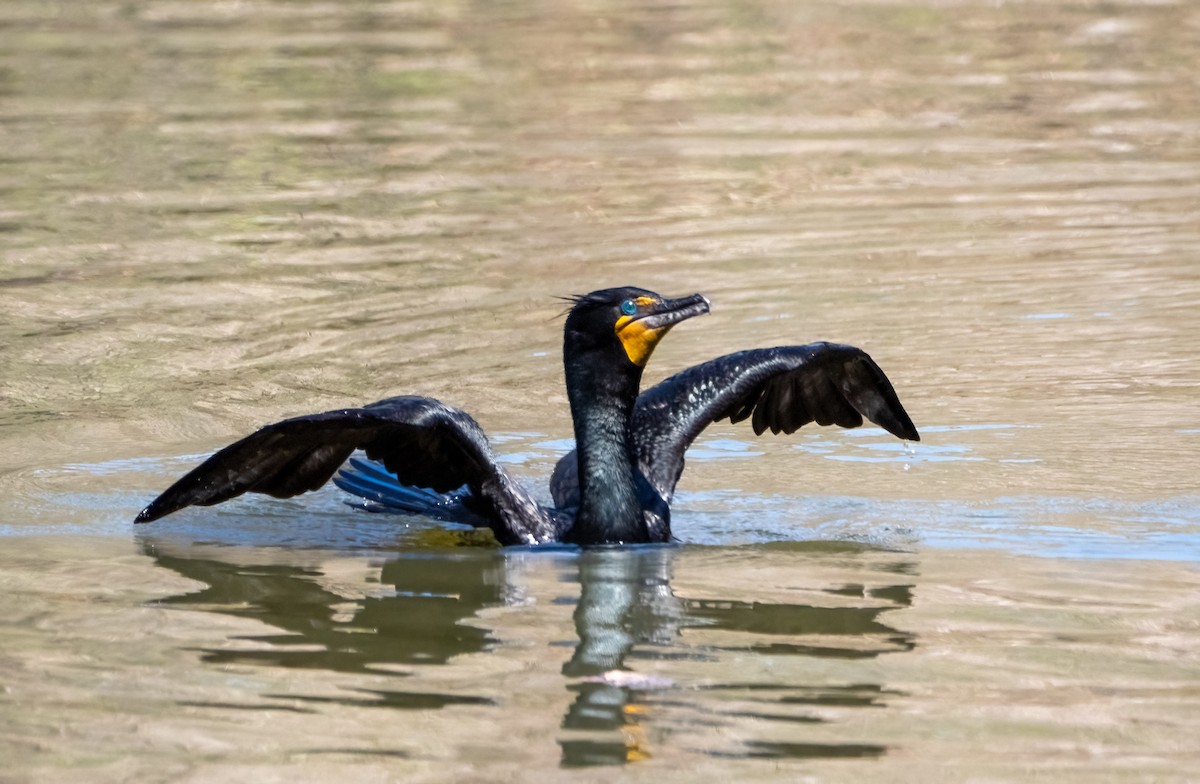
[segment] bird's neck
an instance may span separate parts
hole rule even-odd
[[[629,428],[632,409],[638,392],[641,372],[611,374],[584,361],[567,367],[567,384],[577,446],[580,487],[580,508],[569,538],[580,543],[646,542],[648,538],[636,484],[634,458]]]

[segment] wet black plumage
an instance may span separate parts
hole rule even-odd
[[[357,449],[387,469],[357,459],[335,479],[339,486],[367,500],[371,509],[416,513],[490,528],[502,544],[656,542],[671,539],[669,505],[684,464],[684,452],[703,429],[715,421],[750,419],[755,432],[790,433],[811,422],[857,428],[867,418],[901,439],[919,440],[919,436],[883,371],[859,348],[828,343],[740,351],[691,367],[639,393],[642,370],[655,344],[675,323],[709,311],[708,301],[700,295],[670,300],[640,288],[608,289],[574,298],[564,326],[564,366],[577,448],[560,460],[550,481],[555,507],[543,506],[498,463],[479,424],[466,413],[425,396],[394,397],[365,406],[294,418],[274,423],[221,450],[169,488],[138,515],[136,522],[149,522],[190,505],[213,505],[250,491],[286,498],[323,486]]]

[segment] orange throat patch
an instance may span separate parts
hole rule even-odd
[[[656,345],[669,330],[671,325],[658,328],[651,328],[646,326],[640,321],[628,316],[624,316],[616,321],[614,329],[630,361],[640,367],[644,367],[648,361]]]

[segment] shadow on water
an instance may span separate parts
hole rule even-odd
[[[554,584],[579,586],[573,617],[577,644],[561,671],[570,700],[560,725],[561,766],[621,765],[650,756],[653,749],[682,743],[699,728],[738,737],[735,745],[706,745],[698,751],[715,757],[792,758],[874,757],[886,753],[884,744],[822,743],[793,739],[799,728],[829,723],[823,709],[876,708],[898,693],[879,683],[793,683],[774,675],[768,682],[743,677],[745,657],[814,657],[852,661],[913,649],[916,638],[880,620],[888,612],[911,605],[915,567],[908,555],[871,553],[870,577],[887,584],[837,583],[805,593],[797,603],[690,598],[677,595],[672,585],[676,568],[694,569],[689,554],[732,552],[726,548],[639,547],[547,552],[521,550],[441,550],[391,554],[378,573],[378,585],[357,585],[350,598],[329,587],[320,566],[236,563],[219,560],[220,550],[192,548],[144,537],[141,546],[161,566],[207,585],[201,590],[164,599],[161,603],[258,620],[279,632],[235,638],[236,646],[200,650],[204,663],[305,668],[406,678],[429,666],[454,666],[458,658],[485,652],[500,644],[496,616],[480,614],[486,608],[509,606],[546,589],[520,585],[529,566],[554,570]],[[343,696],[286,696],[317,707],[321,703],[407,710],[431,710],[456,705],[502,708],[496,698],[474,694],[395,689],[356,689]],[[862,546],[824,542],[791,545],[771,558],[838,559],[852,563],[866,552]],[[674,673],[671,678],[637,674],[638,662]],[[774,728],[770,739],[747,737],[764,724]],[[718,570],[703,574],[707,590],[720,580]],[[759,555],[780,547],[755,547],[745,550]],[[542,602],[561,602],[561,595],[537,597]],[[794,674],[804,668],[772,668]],[[829,596],[828,606],[812,597]]]

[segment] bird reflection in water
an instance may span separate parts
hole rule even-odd
[[[486,651],[495,641],[482,626],[462,622],[475,618],[480,609],[505,604],[505,572],[503,560],[488,553],[468,552],[463,555],[417,554],[384,562],[379,578],[380,587],[389,587],[379,595],[350,599],[320,585],[321,571],[315,567],[286,564],[248,565],[192,555],[192,549],[146,538],[142,548],[162,566],[209,586],[201,590],[165,599],[159,604],[187,606],[254,620],[279,629],[280,633],[238,637],[239,647],[202,650],[202,661],[213,664],[244,664],[319,669],[345,673],[386,674],[400,667],[448,664],[454,657]],[[382,690],[344,698],[287,698],[352,705],[421,709],[457,704],[492,704],[492,700],[481,696]]]
[[[669,745],[695,746],[697,734],[741,724],[722,736],[727,746],[689,749],[710,756],[786,758],[878,756],[887,749],[879,744],[793,742],[799,727],[823,723],[822,707],[880,707],[895,693],[875,682],[812,685],[731,679],[729,661],[743,656],[867,658],[913,649],[915,637],[883,623],[882,614],[910,605],[915,570],[908,555],[871,559],[868,584],[837,584],[815,592],[831,597],[828,606],[677,597],[672,588],[672,572],[685,551],[673,546],[654,545],[533,554],[533,559],[567,571],[563,581],[578,581],[579,593],[573,616],[578,643],[562,670],[571,701],[561,721],[561,764],[568,767],[634,763]],[[382,565],[378,595],[349,598],[323,586],[321,568],[289,564],[247,565],[218,560],[216,552],[144,538],[142,548],[162,566],[208,586],[161,602],[258,620],[281,631],[238,638],[244,646],[202,650],[204,662],[322,669],[336,672],[404,675],[424,666],[451,665],[457,657],[486,652],[498,644],[483,610],[512,604],[520,577],[513,560],[529,565],[528,554],[510,550],[419,551],[400,555]],[[481,711],[499,707],[491,682],[482,694],[373,689],[333,696],[259,695],[267,699],[398,709],[427,710],[456,705],[477,705]],[[827,556],[854,560],[862,548],[825,543],[791,544],[798,560]],[[683,681],[638,672],[638,663],[671,672],[673,659],[687,664],[688,673],[708,663],[719,675]],[[789,728],[761,740],[745,734],[762,725]]]
[[[699,690],[725,695],[740,693],[753,707],[746,709],[713,708],[711,699],[685,700],[668,680],[631,674],[629,661],[679,658],[715,661],[741,653],[866,658],[914,648],[916,639],[877,620],[883,612],[911,605],[912,584],[878,586],[842,585],[825,589],[830,594],[868,598],[869,606],[828,606],[677,598],[670,587],[675,547],[588,549],[578,557],[580,597],[574,616],[579,643],[562,673],[580,680],[569,687],[576,695],[561,727],[585,736],[561,740],[563,765],[576,766],[633,762],[651,755],[654,743],[647,729],[660,711],[676,714],[679,719],[663,721],[665,733],[681,724],[718,724],[739,717],[785,722],[818,723],[824,719],[794,711],[797,707],[831,705],[872,707],[880,704],[891,693],[878,683],[818,687],[718,681],[700,686]],[[786,743],[746,740],[740,750],[706,750],[715,756],[789,757],[878,757],[886,748],[872,744]],[[686,629],[747,634],[745,645],[683,645],[680,634]],[[915,570],[903,562],[889,567],[901,575]],[[830,547],[830,543],[812,543],[818,550]],[[791,544],[789,550],[807,549],[803,544]],[[610,738],[595,737],[605,730]]]

